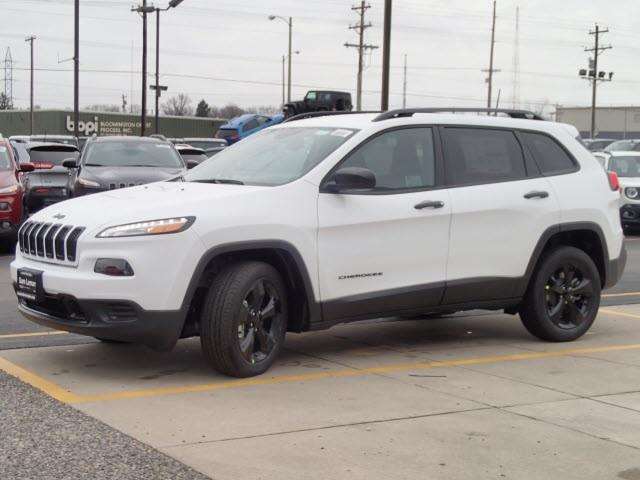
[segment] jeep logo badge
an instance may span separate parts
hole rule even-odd
[[[60,220],[66,217],[66,215],[60,213],[55,215],[54,214],[53,218],[56,219]]]

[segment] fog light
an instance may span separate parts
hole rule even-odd
[[[6,202],[0,202],[0,211],[6,211],[10,210],[10,204]]]
[[[3,221],[1,224],[2,229],[9,229],[13,226],[12,225],[11,223],[7,221]]]
[[[94,272],[97,273],[112,276],[133,276],[134,274],[133,269],[127,261],[122,259],[114,259],[102,258],[97,260],[94,268]]]

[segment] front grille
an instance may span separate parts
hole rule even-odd
[[[23,255],[55,263],[75,263],[77,256],[77,243],[78,239],[85,229],[84,227],[27,221],[20,229],[18,233],[19,249]]]
[[[120,184],[115,183],[111,183],[109,186],[110,190],[123,188],[134,187],[134,186],[143,185],[143,183],[118,183]]]

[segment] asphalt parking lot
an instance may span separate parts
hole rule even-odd
[[[0,316],[0,412],[4,435],[0,436],[0,460],[5,478],[188,478],[249,479],[405,478],[458,479],[512,478],[525,479],[640,479],[640,276],[640,242],[637,237],[628,240],[629,264],[622,282],[608,293],[593,329],[580,340],[569,344],[545,344],[528,335],[515,316],[476,311],[428,321],[385,319],[337,327],[329,331],[289,336],[283,354],[273,369],[263,376],[244,380],[229,379],[212,372],[203,361],[197,339],[181,341],[172,353],[157,353],[137,346],[101,344],[83,337],[47,331],[18,318],[6,270],[10,256],[1,259]]]

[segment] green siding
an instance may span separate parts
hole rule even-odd
[[[80,112],[80,136],[95,134],[101,135],[140,135],[140,115],[133,115],[114,113],[90,112]],[[187,117],[161,117],[159,118],[160,126],[160,133],[168,137],[201,137],[206,138],[213,137],[218,127],[226,121],[222,119]],[[58,110],[39,110],[34,112],[34,134],[68,135],[73,133],[73,112]],[[7,137],[13,135],[29,135],[30,116],[28,111],[0,111],[0,133]],[[154,117],[147,117],[147,135],[155,132]]]

